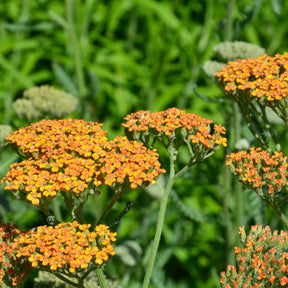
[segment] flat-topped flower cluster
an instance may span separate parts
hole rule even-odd
[[[243,93],[238,95],[238,91],[245,90],[252,91],[248,94],[253,97],[260,98],[264,98],[264,101],[276,101],[287,97],[288,93],[288,53],[285,52],[283,55],[277,54],[273,57],[269,56],[265,54],[257,58],[248,58],[231,62],[228,62],[228,64],[215,74],[219,81],[224,87],[226,91],[235,96],[235,98],[239,97],[243,97]],[[247,100],[249,100],[248,96]]]
[[[213,121],[204,118],[194,113],[187,113],[183,110],[176,108],[170,108],[166,110],[158,112],[142,111],[130,114],[125,117],[126,122],[121,125],[125,128],[126,135],[129,139],[131,138],[143,142],[145,146],[149,146],[150,136],[153,140],[152,147],[156,140],[158,140],[166,147],[172,142],[175,143],[174,148],[178,149],[184,142],[192,144],[195,151],[212,150],[217,150],[222,145],[227,147],[227,140],[224,136],[226,131],[224,127],[219,124],[213,124]]]
[[[235,247],[235,251],[238,269],[232,265],[228,265],[226,272],[222,272],[220,284],[222,288],[257,288],[261,287],[265,288],[280,287],[288,287],[288,279],[287,275],[288,269],[288,254],[287,250],[288,242],[288,236],[287,232],[281,231],[279,232],[276,230],[272,232],[269,226],[263,227],[260,225],[256,225],[251,227],[250,233],[247,237],[245,232],[244,227],[240,227],[239,232],[243,248],[239,247]]]
[[[287,173],[287,169],[288,165],[286,156],[284,156],[282,152],[278,152],[274,151],[272,155],[268,152],[259,148],[251,147],[249,152],[245,151],[241,151],[227,155],[228,161],[227,159],[226,164],[229,168],[232,173],[237,175],[239,180],[246,186],[251,189],[256,191],[258,193],[264,194],[263,188],[267,187],[268,194],[273,194],[274,196],[284,188],[286,188],[288,184]]]
[[[57,270],[61,268],[67,272],[74,273],[78,268],[83,269],[88,268],[89,263],[93,261],[96,265],[102,265],[104,261],[106,262],[112,256],[116,254],[111,243],[116,240],[117,233],[110,232],[109,227],[102,224],[96,226],[93,232],[89,232],[90,224],[80,224],[75,221],[72,223],[61,223],[54,227],[52,226],[39,226],[34,230],[30,230],[28,233],[22,234],[14,240],[18,248],[16,250],[16,257],[26,256],[31,263],[32,267],[49,266],[50,270]]]
[[[111,243],[115,241],[117,233],[110,232],[109,227],[103,224],[96,226],[92,233],[89,229],[91,224],[80,224],[75,221],[72,223],[61,223],[55,227],[51,226],[40,226],[27,232],[21,231],[15,226],[13,227],[9,224],[0,224],[0,284],[3,277],[7,277],[3,280],[9,281],[9,276],[12,280],[12,285],[17,286],[19,281],[27,275],[28,275],[30,270],[36,267],[41,270],[45,270],[49,269],[55,271],[68,275],[70,273],[76,273],[85,269],[93,269],[93,267],[100,267],[103,263],[108,261],[110,257],[116,254]]]
[[[120,185],[124,185],[133,188],[146,184],[153,183],[159,174],[166,171],[160,167],[157,151],[148,149],[136,141],[130,141],[125,137],[118,137],[110,141],[106,137],[106,132],[101,129],[102,124],[74,119],[65,119],[61,120],[43,120],[16,131],[7,137],[7,142],[12,144],[20,153],[25,155],[26,159],[20,163],[14,163],[7,174],[1,181],[6,183],[5,190],[11,190],[18,199],[27,200],[34,205],[43,205],[62,192],[71,192],[76,197],[88,187],[106,184],[115,189]]]

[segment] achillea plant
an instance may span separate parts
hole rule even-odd
[[[258,194],[262,199],[272,207],[277,215],[288,229],[288,221],[287,219],[280,209],[280,206],[284,204],[288,200],[287,189],[288,182],[287,169],[288,168],[287,157],[281,152],[276,151],[271,154],[259,147],[258,148],[252,147],[249,152],[245,151],[241,151],[227,155],[228,160],[225,163],[233,174],[237,175],[239,181],[243,183],[247,187]]]
[[[169,156],[170,165],[168,173],[168,179],[165,187],[160,187],[162,191],[162,197],[158,220],[153,245],[151,256],[143,283],[143,288],[148,288],[161,236],[169,194],[176,180],[180,177],[192,166],[202,161],[213,154],[222,146],[227,146],[227,140],[224,135],[226,131],[224,127],[219,124],[215,124],[210,120],[204,118],[192,113],[187,113],[183,110],[175,108],[170,108],[166,110],[158,112],[140,111],[128,115],[124,118],[126,122],[122,124],[125,130],[126,135],[130,139],[136,140],[142,143],[147,147],[154,148],[157,141],[166,150]],[[188,149],[190,156],[183,167],[176,171],[176,165],[178,158],[178,152],[179,148],[184,146]]]
[[[46,265],[51,271],[58,271],[63,274],[76,273],[84,274],[89,270],[93,270],[97,267],[108,261],[111,256],[116,255],[111,242],[116,241],[116,233],[111,233],[108,226],[101,224],[95,227],[93,232],[89,232],[90,224],[80,224],[75,221],[72,223],[61,223],[55,226],[40,226],[19,237],[14,239],[14,241],[18,248],[14,249],[17,258],[23,256],[27,257],[32,266],[45,270]]]
[[[288,268],[288,255],[287,251],[288,241],[288,233],[283,231],[278,232],[277,230],[272,232],[269,226],[263,228],[262,225],[256,225],[251,227],[250,232],[247,237],[243,226],[239,230],[241,242],[244,247],[235,247],[235,251],[237,264],[237,268],[232,265],[228,265],[226,272],[222,272],[221,275],[220,285],[224,288],[257,288],[261,287],[265,288],[280,287],[288,287],[287,266]]]
[[[109,142],[106,136],[106,132],[101,129],[101,124],[74,119],[65,119],[63,120],[43,120],[25,128],[21,128],[7,137],[7,143],[11,143],[18,152],[26,157],[24,161],[13,164],[8,172],[1,182],[6,184],[5,189],[12,191],[16,198],[37,205],[49,217],[48,205],[53,198],[60,194],[64,197],[66,205],[71,208],[73,213],[72,217],[82,223],[81,210],[90,193],[90,190],[104,184],[109,185],[115,192],[115,202],[127,190],[151,183],[155,183],[156,176],[166,171],[161,168],[156,151],[148,149],[136,141],[130,141],[125,137],[119,137]],[[76,200],[81,202],[80,206],[76,207]]]
[[[271,101],[277,100],[279,101],[285,98],[288,94],[287,71],[288,66],[287,61],[288,57],[288,53],[284,53],[283,55],[277,54],[273,57],[269,56],[266,54],[256,58],[249,58],[230,62],[217,73],[216,75],[221,83],[223,83],[225,91],[230,92],[236,101],[247,101],[247,104],[256,97],[260,99],[262,103],[269,105],[270,103],[272,109]],[[245,99],[240,99],[240,95],[245,96],[238,93],[245,90],[250,90],[251,93],[246,93]],[[233,94],[232,91],[236,91]]]
[[[236,101],[247,123],[250,130],[259,141],[262,147],[268,148],[267,137],[271,138],[275,143],[275,145],[279,145],[275,131],[271,128],[271,124],[268,107],[288,126],[287,102],[288,88],[288,52],[281,55],[279,53],[272,57],[265,54],[257,58],[239,59],[233,62],[228,62],[228,65],[224,66],[216,75],[218,82],[228,96]],[[262,133],[263,128],[268,133],[268,136]]]
[[[175,108],[171,108],[161,112],[139,111],[126,116],[125,118],[126,122],[121,125],[125,128],[125,132],[128,137],[144,143],[146,147],[153,147],[157,140],[167,149],[172,146],[176,151],[183,145],[187,145],[191,157],[189,161],[189,165],[192,165],[203,160],[208,157],[220,148],[221,145],[226,146],[227,139],[224,137],[225,133],[225,128],[219,124],[213,124],[213,121],[203,118],[196,114],[191,113],[187,113],[183,110]]]
[[[123,124],[127,135],[108,140],[107,134],[102,128],[102,124],[74,119],[52,120],[43,120],[16,131],[6,138],[8,143],[25,159],[21,162],[13,164],[1,183],[5,183],[5,189],[11,191],[17,199],[30,203],[41,209],[47,217],[47,221],[53,226],[41,226],[13,238],[13,259],[26,259],[31,267],[52,273],[68,284],[77,287],[83,287],[84,279],[95,269],[101,286],[107,287],[101,268],[115,253],[111,244],[115,239],[116,234],[110,232],[109,227],[104,225],[106,217],[120,197],[129,190],[156,183],[159,175],[166,172],[161,166],[158,153],[154,145],[157,141],[167,150],[170,161],[167,186],[163,189],[160,185],[162,200],[152,251],[143,285],[148,288],[162,231],[169,193],[175,181],[192,166],[212,155],[222,146],[226,146],[225,128],[195,114],[191,114],[176,108],[171,108],[161,112],[140,111],[126,117],[127,122]],[[98,226],[90,233],[90,224],[83,224],[83,208],[88,198],[92,196],[95,188],[99,189],[103,185],[107,185],[115,192],[97,222]],[[58,195],[62,196],[73,221],[72,223],[61,223],[50,213],[49,202]],[[188,161],[176,174],[175,168],[179,147],[186,146],[190,154]]]
[[[284,192],[288,184],[287,173],[288,164],[287,161],[287,157],[281,152],[273,152],[272,155],[268,152],[259,148],[251,147],[249,152],[245,151],[241,151],[227,155],[227,159],[226,164],[232,173],[237,175],[239,181],[252,190],[256,191],[262,197],[268,200],[275,201],[280,192]]]
[[[216,75],[219,83],[223,88],[226,94],[237,103],[252,133],[259,141],[261,148],[252,147],[249,151],[241,151],[227,155],[226,165],[242,184],[258,194],[262,199],[272,207],[278,217],[288,230],[288,221],[285,215],[283,207],[288,201],[287,188],[288,183],[287,174],[287,157],[280,151],[281,147],[278,139],[277,130],[272,127],[271,113],[275,114],[288,126],[287,116],[288,74],[288,53],[276,54],[273,58],[265,54],[257,58],[239,59],[223,67]],[[240,228],[241,241],[244,246],[243,248],[235,247],[237,266],[228,265],[227,271],[222,273],[221,286],[226,288],[247,287],[288,287],[287,268],[287,243],[288,237],[287,232],[271,231],[268,226],[264,228],[260,225],[251,227],[251,233],[246,237],[244,227]]]

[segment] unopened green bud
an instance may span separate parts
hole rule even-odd
[[[30,121],[35,120],[41,118],[62,118],[72,113],[76,109],[78,102],[77,98],[73,97],[72,95],[60,90],[54,88],[47,85],[38,87],[34,87],[24,91],[24,98],[16,100],[13,104],[13,107],[18,116],[23,119]]]
[[[237,59],[254,58],[256,58],[264,54],[265,54],[265,49],[255,44],[253,44],[241,41],[237,41],[233,42],[223,42],[214,47],[214,51],[216,55],[218,61],[227,63],[229,61],[233,61]]]
[[[216,61],[207,60],[209,61],[204,62],[204,65],[203,63],[202,68],[204,72],[207,76],[213,80],[214,80],[215,76],[216,73],[220,71],[222,67],[226,65],[225,63],[221,63]]]

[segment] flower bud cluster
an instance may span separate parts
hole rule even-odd
[[[38,87],[34,87],[24,91],[24,98],[18,99],[13,103],[13,107],[17,115],[21,118],[30,121],[43,118],[61,118],[70,114],[75,110],[78,104],[78,99],[70,94],[47,85],[45,85]]]
[[[235,60],[236,59],[255,58],[265,54],[265,49],[255,44],[248,43],[243,41],[236,41],[232,42],[224,41],[214,47],[213,50],[214,51],[216,55],[216,59],[222,62],[226,62]]]
[[[263,227],[260,225],[251,226],[251,231],[247,237],[243,227],[238,228],[243,248],[239,247],[235,247],[235,251],[237,264],[237,268],[232,265],[228,265],[227,270],[221,273],[220,287],[225,288],[257,288],[261,287],[265,288],[280,287],[288,287],[288,279],[287,275],[288,269],[288,255],[287,251],[288,241],[288,233],[281,231],[280,233],[276,230],[272,232],[269,226]]]
[[[282,189],[287,187],[288,182],[287,175],[287,166],[288,168],[287,157],[281,152],[274,151],[272,155],[268,152],[259,148],[251,147],[249,152],[245,151],[241,151],[227,155],[227,159],[226,164],[232,173],[238,176],[238,178],[244,185],[262,195],[267,191],[270,197],[276,196]]]
[[[5,190],[11,190],[18,199],[28,201],[34,205],[43,205],[62,192],[69,192],[80,196],[88,187],[97,186],[104,184],[109,185],[113,188],[123,185],[133,188],[149,183],[154,183],[157,176],[166,171],[161,169],[156,150],[149,150],[141,144],[135,141],[130,141],[125,137],[120,137],[110,141],[106,138],[106,132],[101,129],[102,124],[75,119],[65,119],[61,120],[43,120],[25,128],[21,128],[6,138],[8,142],[27,157],[23,162],[12,164],[9,171],[1,181],[6,183]]]

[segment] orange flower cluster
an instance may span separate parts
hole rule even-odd
[[[110,232],[109,227],[101,224],[95,227],[94,231],[89,232],[90,224],[80,224],[75,221],[72,223],[62,223],[54,227],[50,226],[40,226],[27,232],[21,232],[16,227],[12,227],[8,224],[2,225],[0,227],[0,285],[2,280],[7,283],[8,276],[12,274],[13,286],[17,286],[20,280],[34,267],[45,270],[48,268],[53,271],[68,273],[74,273],[81,270],[100,266],[116,254],[111,243],[115,241],[117,233]],[[7,263],[7,257],[10,259]]]
[[[228,161],[227,159],[226,164],[229,168],[232,173],[237,175],[239,180],[240,181],[249,188],[255,190],[258,194],[261,190],[262,195],[264,191],[263,188],[267,187],[268,193],[271,196],[276,195],[283,188],[288,184],[287,173],[287,157],[281,152],[275,152],[271,155],[266,151],[259,148],[252,147],[249,152],[245,151],[241,151],[227,155]]]
[[[74,273],[79,269],[86,269],[90,265],[98,266],[108,261],[110,257],[116,254],[111,243],[116,240],[117,233],[110,232],[109,227],[105,225],[98,225],[93,232],[89,232],[90,224],[80,224],[75,221],[72,223],[61,223],[55,227],[49,226],[40,226],[35,230],[30,230],[27,234],[21,235],[13,241],[17,244],[16,257],[27,257],[33,267],[49,266],[49,269],[54,271],[63,269],[66,272]]]
[[[141,143],[134,141],[130,141],[125,137],[118,137],[110,142],[110,146],[109,153],[99,161],[105,165],[100,170],[102,174],[106,174],[104,181],[105,184],[113,187],[119,183],[124,183],[126,178],[132,189],[142,185],[147,185],[150,183],[156,183],[155,179],[161,173],[167,172],[159,166],[161,166],[158,160],[159,155],[157,153],[155,149],[153,150],[148,149]]]
[[[72,192],[75,197],[92,185],[98,186],[102,184],[113,186],[125,184],[132,188],[136,188],[144,183],[155,182],[155,178],[161,173],[165,172],[160,166],[157,153],[142,146],[138,143],[129,141],[124,136],[108,142],[106,134],[101,128],[101,124],[74,119],[66,119],[62,120],[43,120],[28,127],[20,129],[7,137],[7,141],[29,158],[19,163],[14,163],[1,182],[6,184],[5,190],[12,190],[17,199],[27,200],[34,205],[41,205],[48,202],[61,192]]]
[[[149,136],[151,133],[162,142],[165,135],[169,141],[174,141],[179,135],[186,140],[191,140],[194,145],[200,145],[207,148],[216,149],[221,145],[226,146],[227,139],[222,135],[225,135],[225,129],[223,126],[215,124],[210,120],[201,117],[196,114],[186,113],[185,110],[181,110],[176,108],[170,108],[166,110],[159,112],[140,111],[128,115],[124,118],[127,122],[122,124],[128,137],[132,137],[138,141],[140,140],[148,146],[149,140]]]
[[[34,123],[27,127],[22,127],[16,131],[12,132],[11,135],[6,138],[7,142],[14,146],[29,157],[46,160],[49,160],[57,163],[58,157],[68,153],[73,155],[77,154],[85,156],[83,158],[93,157],[93,159],[98,159],[99,155],[107,143],[106,132],[101,129],[102,124],[91,122],[87,122],[83,120],[68,118],[70,119],[54,120],[44,120]]]
[[[28,260],[23,257],[18,257],[20,258],[15,257],[15,250],[17,246],[14,241],[22,233],[17,226],[12,226],[10,223],[2,224],[1,218],[0,220],[0,287],[2,282],[9,286],[16,286],[24,282],[29,275],[32,268]]]
[[[246,236],[244,229],[244,227],[240,227],[239,232],[244,248],[235,247],[235,251],[238,269],[232,265],[228,265],[226,272],[221,272],[221,277],[220,284],[222,288],[257,288],[261,287],[265,288],[280,287],[288,287],[288,279],[287,275],[288,269],[288,255],[287,251],[288,239],[288,233],[281,231],[279,234],[277,230],[272,233],[270,227],[267,226],[263,229],[261,225],[256,225],[251,227],[250,235]]]
[[[273,57],[269,56],[265,54],[257,58],[239,59],[233,62],[228,62],[228,65],[224,66],[220,71],[215,74],[221,84],[230,95],[235,98],[239,97],[238,92],[247,90],[250,91],[251,96],[259,98],[264,98],[264,101],[278,101],[284,98],[288,95],[288,53],[284,53],[283,55],[277,54]],[[232,93],[234,91],[237,93]]]

